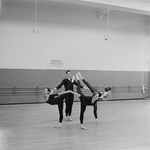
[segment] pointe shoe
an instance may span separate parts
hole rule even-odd
[[[68,116],[67,118],[66,116],[65,121],[68,122],[69,120]]]
[[[67,120],[71,122],[74,120],[70,118]]]
[[[76,73],[76,79],[79,80],[80,80],[79,77],[78,73]]]
[[[60,123],[59,125],[54,126],[54,128],[61,128],[61,127]]]
[[[85,127],[86,126],[81,125],[81,129],[86,130],[88,129]]]
[[[82,79],[84,78],[82,77],[80,72],[78,72],[78,76]]]
[[[96,124],[100,123],[99,122],[97,118],[96,120]]]
[[[73,75],[71,83],[72,82],[73,83],[75,79],[75,75],[74,77]]]

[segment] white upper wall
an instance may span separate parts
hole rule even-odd
[[[146,11],[150,13],[150,1],[148,0],[81,0],[81,1],[93,3],[94,5],[94,3],[97,4],[108,4],[113,6],[117,6],[123,8],[127,8],[128,10],[130,9],[139,10],[139,14],[141,11],[141,14],[143,10],[143,12],[147,12]],[[74,1],[74,0],[70,0],[72,1]],[[71,1],[69,0],[67,0],[69,1]]]
[[[129,12],[134,12],[134,13],[150,15],[150,0],[37,0],[35,1],[42,2],[40,1],[44,2],[48,2],[53,1],[61,3],[74,4],[86,6],[101,8],[107,8],[107,5],[110,5],[111,7],[111,9],[116,10],[124,11]],[[14,0],[16,1],[18,0]],[[26,1],[28,0],[24,0]]]
[[[37,22],[38,34],[33,34],[33,28],[35,28],[35,16],[34,3],[26,2],[25,1],[19,2],[14,2],[10,3],[8,2],[2,6],[0,14],[0,68],[30,69],[45,69],[49,68],[54,69],[101,70],[137,71],[147,71],[150,59],[150,55],[149,51],[150,47],[149,42],[150,38],[149,36],[150,30],[148,17],[141,15],[115,11],[110,11],[110,28],[111,40],[107,41],[103,39],[107,33],[107,15],[104,19],[100,19],[99,20],[97,10],[89,7],[69,5],[57,3],[56,4],[51,2],[37,3]],[[55,62],[57,62],[55,66]]]

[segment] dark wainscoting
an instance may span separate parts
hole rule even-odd
[[[66,77],[65,70],[42,70],[20,69],[0,69],[0,104],[6,104],[29,103],[39,103],[44,102],[43,95],[43,91],[44,87],[50,87],[52,88],[58,85],[62,80],[62,79]],[[101,91],[103,91],[104,87],[108,86],[112,87],[112,93],[109,95],[108,100],[115,100],[134,99],[149,98],[149,73],[147,72],[129,71],[107,71],[79,70],[72,70],[72,75],[75,75],[76,72],[80,71],[85,79],[92,85],[97,88]],[[145,87],[145,93],[142,92],[142,87],[144,83]],[[90,93],[86,91],[84,91],[85,93],[90,95]],[[77,101],[79,100],[75,95],[75,100]],[[63,88],[59,90],[64,90]]]

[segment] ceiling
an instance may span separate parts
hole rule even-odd
[[[14,2],[18,2],[35,3],[36,1],[37,5],[39,3],[46,3],[52,4],[50,3],[60,4],[65,4],[67,6],[82,6],[87,7],[96,8],[100,14],[101,15],[108,13],[108,4],[111,12],[112,10],[125,12],[134,13],[150,16],[150,0],[0,0],[0,2],[4,3],[4,6],[6,3],[6,5]]]
[[[44,0],[46,1],[50,1],[64,3],[76,5],[78,5],[90,7],[102,9],[106,9],[101,13],[105,13],[107,8],[108,8],[108,4],[110,6],[110,10],[124,11],[125,12],[136,13],[145,15],[149,15],[150,17],[150,0]]]

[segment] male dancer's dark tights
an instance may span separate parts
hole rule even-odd
[[[65,98],[66,108],[65,110],[66,116],[71,116],[73,103],[74,99],[74,95],[72,93],[68,93],[70,94],[67,94]]]

